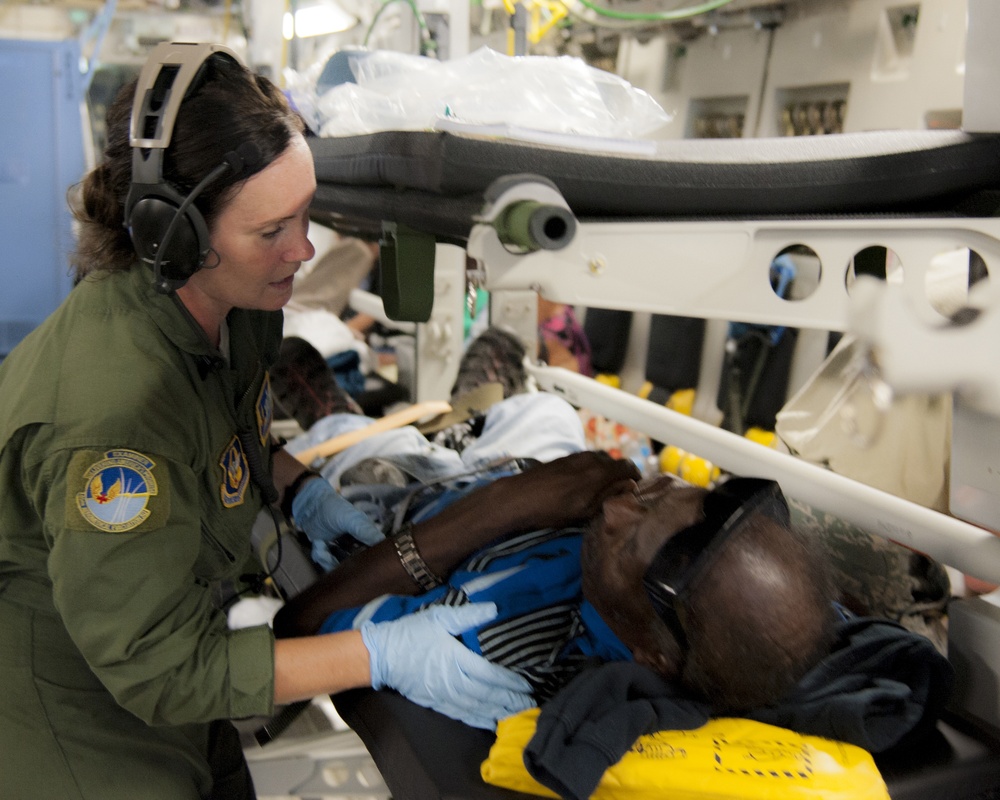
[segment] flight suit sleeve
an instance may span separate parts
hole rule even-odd
[[[201,520],[198,479],[190,468],[167,459],[126,450],[100,451],[60,451],[45,459],[33,490],[34,503],[43,511],[54,603],[71,637],[96,676],[124,708],[151,725],[172,725],[269,714],[273,711],[274,639],[267,625],[231,632],[224,614],[213,606],[210,585],[212,548],[206,542]]]

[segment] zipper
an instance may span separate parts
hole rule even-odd
[[[253,388],[263,376],[263,370],[260,361],[258,360],[253,378],[251,380],[242,394],[236,405],[235,412],[239,416],[240,410],[249,397]]]

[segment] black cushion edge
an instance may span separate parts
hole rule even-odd
[[[887,132],[809,137],[810,141],[742,139],[708,146],[701,140],[660,141],[654,158],[593,153],[429,131],[394,131],[351,137],[310,139],[320,183],[407,188],[449,196],[480,194],[498,176],[520,173],[543,174],[557,185],[575,213],[581,216],[747,214],[859,213],[873,211],[946,208],[971,192],[1000,186],[1000,136],[975,136],[952,131]],[[784,149],[790,159],[777,160]]]

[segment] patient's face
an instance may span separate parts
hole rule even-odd
[[[633,494],[616,495],[605,501],[602,513],[588,530],[583,542],[581,561],[584,594],[612,630],[632,652],[657,649],[651,638],[651,628],[659,621],[642,585],[643,575],[660,547],[674,535],[702,519],[702,506],[707,490],[681,483],[668,476],[640,483],[641,499]]]

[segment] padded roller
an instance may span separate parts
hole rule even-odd
[[[566,208],[534,201],[526,200],[513,203],[505,209],[495,222],[494,226],[501,241],[505,244],[515,246],[529,251],[544,250],[559,250],[567,246],[572,240],[576,231],[576,220]]]

